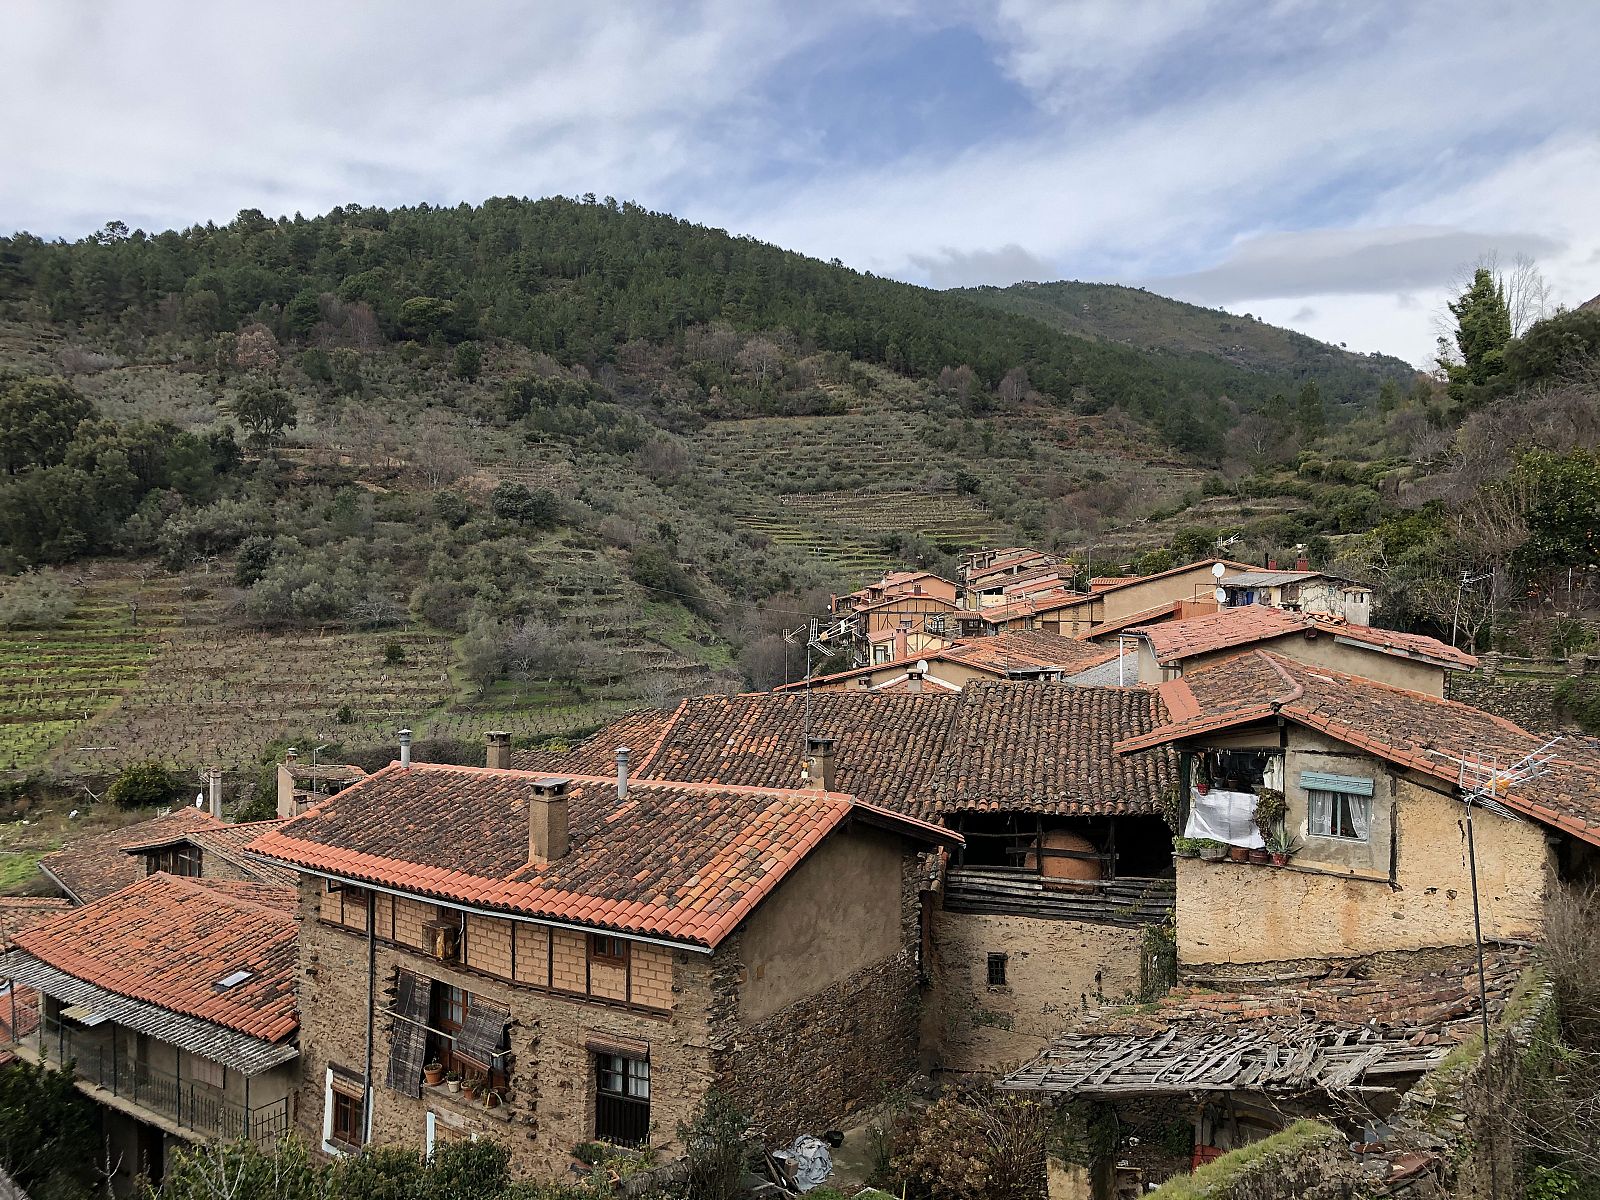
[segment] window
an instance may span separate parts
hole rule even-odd
[[[648,1060],[607,1053],[596,1054],[597,1082],[595,1120],[596,1139],[623,1145],[642,1146],[649,1138],[650,1069]]]
[[[1347,793],[1312,789],[1308,791],[1309,805],[1308,832],[1315,836],[1367,841],[1370,833],[1371,797]]]
[[[1008,956],[1004,953],[989,953],[987,957],[987,985],[991,987],[1001,987],[1007,985],[1007,966]]]
[[[607,935],[590,934],[588,938],[588,950],[590,962],[594,964],[621,968],[627,965],[629,954],[629,945],[624,939]]]
[[[324,1148],[334,1153],[357,1149],[365,1142],[365,1106],[363,1100],[364,1085],[360,1077],[342,1068],[329,1066],[326,1073],[323,1131]]]
[[[930,633],[939,634],[944,634],[946,631],[946,619],[944,615],[930,615],[927,619],[926,624],[926,628]]]
[[[347,1145],[356,1146],[361,1145],[363,1138],[362,1104],[360,1099],[340,1092],[334,1092],[333,1099],[332,1139]]]
[[[200,848],[191,844],[184,843],[177,846],[167,848],[148,855],[148,874],[163,872],[179,876],[194,877],[202,877],[202,852]]]
[[[438,1061],[448,1069],[460,1071],[464,1075],[486,1076],[491,1087],[505,1087],[508,1064],[503,1049],[506,1014],[491,1003],[462,988],[439,981],[431,981],[431,1025],[434,1032],[428,1037],[427,1057]]]

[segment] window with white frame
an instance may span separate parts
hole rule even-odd
[[[1310,788],[1307,793],[1309,810],[1308,832],[1314,836],[1366,842],[1370,836],[1372,796]]]

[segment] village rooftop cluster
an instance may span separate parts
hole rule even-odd
[[[564,1175],[585,1142],[679,1150],[678,1131],[711,1089],[732,1097],[773,1141],[857,1125],[876,1100],[924,1074],[1116,1105],[1129,1131],[1158,1111],[1189,1125],[1182,1147],[1152,1135],[1118,1161],[1116,1187],[1143,1187],[1312,1116],[1335,1123],[1355,1144],[1385,1147],[1367,1167],[1385,1185],[1425,1169],[1438,1146],[1407,1125],[1411,1090],[1517,988],[1553,888],[1594,875],[1600,843],[1600,752],[1581,738],[1557,743],[1448,697],[1451,676],[1477,666],[1473,656],[1432,638],[1372,628],[1373,589],[1314,569],[1208,559],[1147,576],[1076,579],[1071,563],[1022,547],[968,555],[956,580],[905,570],[835,600],[816,641],[832,654],[809,680],[757,694],[701,696],[624,717],[568,751],[526,750],[487,730],[481,766],[417,762],[402,731],[391,764],[376,771],[283,758],[275,820],[231,825],[213,803],[80,840],[40,862],[60,898],[6,901],[0,1031],[18,1057],[73,1065],[128,1170],[157,1178],[174,1144],[247,1138],[267,1147],[292,1130],[322,1156],[494,1136],[527,1177]],[[1540,770],[1509,779],[1493,772],[1543,751]],[[1473,896],[1486,950],[1480,991]],[[1490,778],[1494,803],[1468,808]]]

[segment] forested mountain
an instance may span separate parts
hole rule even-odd
[[[347,207],[316,218],[269,218],[248,210],[232,223],[150,235],[112,223],[99,236],[64,245],[21,235],[0,241],[0,301],[41,306],[51,319],[136,337],[165,332],[196,337],[237,330],[243,323],[272,316],[288,337],[305,341],[321,322],[320,297],[369,306],[382,340],[503,338],[568,365],[597,370],[629,343],[669,344],[694,325],[723,320],[739,331],[785,330],[800,344],[927,381],[966,365],[987,394],[1020,368],[1027,386],[1046,399],[1089,413],[1118,408],[1171,433],[1176,407],[1188,410],[1189,422],[1217,433],[1230,414],[1259,405],[1285,384],[1251,365],[1164,344],[1128,345],[1053,332],[960,294],[935,292],[867,275],[623,203],[500,199],[475,207],[384,210]],[[703,394],[691,402],[707,415],[722,415]],[[1191,427],[1178,442],[1205,440]]]
[[[346,208],[312,220],[244,213],[228,225],[146,235],[115,224],[77,243],[0,238],[0,577],[0,641],[26,668],[0,680],[0,703],[22,715],[0,728],[0,769],[115,747],[190,762],[257,752],[275,738],[315,745],[377,739],[401,717],[442,738],[493,723],[527,738],[591,726],[624,706],[715,686],[764,686],[804,668],[781,634],[826,609],[826,596],[900,564],[952,571],[955,552],[980,545],[1027,543],[1081,554],[1098,569],[1149,569],[1225,546],[1234,557],[1333,553],[1336,541],[1369,531],[1446,450],[1463,414],[1564,364],[1571,329],[1495,343],[1501,321],[1474,317],[1461,377],[1403,388],[1366,360],[1335,359],[1353,403],[1330,405],[1315,373],[1174,347],[1149,350],[1061,332],[978,299],[895,283],[610,201],[551,200],[395,210]]]
[[[1388,355],[1354,353],[1255,318],[1178,301],[1143,289],[1112,284],[1059,281],[1046,283],[1024,282],[1003,288],[985,287],[958,290],[959,294],[1001,310],[1029,316],[1067,334],[1143,349],[1218,360],[1273,380],[1276,388],[1288,394],[1314,379],[1331,404],[1364,406],[1386,379],[1409,388],[1419,372],[1412,366]]]

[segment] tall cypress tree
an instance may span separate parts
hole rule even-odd
[[[1320,438],[1326,432],[1326,418],[1320,390],[1316,382],[1311,379],[1302,388],[1298,397],[1296,409],[1296,423],[1302,446],[1308,445]]]
[[[1449,393],[1454,400],[1464,403],[1470,401],[1472,389],[1482,386],[1502,371],[1504,351],[1512,336],[1511,316],[1502,285],[1487,268],[1477,268],[1471,286],[1447,306],[1457,322],[1455,340],[1462,361],[1444,364],[1449,376]]]

